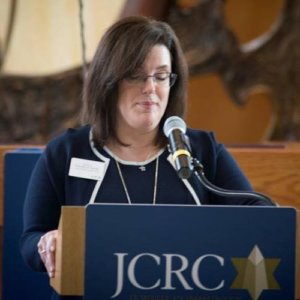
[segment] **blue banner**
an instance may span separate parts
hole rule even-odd
[[[117,205],[94,204],[87,207],[86,240],[85,300],[107,299],[124,300],[248,300],[295,300],[295,261],[296,211],[292,208],[262,207],[187,206]]]

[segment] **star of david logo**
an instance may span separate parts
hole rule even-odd
[[[258,300],[263,290],[271,290],[269,289],[279,290],[280,288],[278,283],[273,274],[279,263],[281,259],[271,258],[265,258],[262,254],[258,246],[256,244],[247,258],[232,258],[232,261],[238,273],[236,277],[231,286],[231,289],[246,289],[251,296],[252,300]]]

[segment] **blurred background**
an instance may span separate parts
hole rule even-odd
[[[120,18],[127,15],[142,14],[166,21],[173,27],[182,43],[190,70],[188,111],[186,119],[189,126],[214,131],[219,141],[229,144],[248,144],[279,141],[298,141],[300,137],[300,118],[298,101],[300,104],[300,50],[300,0],[179,0],[175,1],[157,0],[25,0],[0,0],[0,143],[33,143],[43,144],[66,128],[78,125],[78,115],[80,108],[84,68],[91,60],[98,42],[107,27]]]

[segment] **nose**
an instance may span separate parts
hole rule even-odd
[[[145,80],[143,84],[143,93],[149,94],[154,93],[156,86],[156,82],[155,84],[154,78],[149,76],[150,77],[145,78]]]

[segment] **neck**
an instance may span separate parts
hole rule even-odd
[[[127,139],[123,142],[129,146],[125,146],[115,141],[109,140],[106,145],[113,153],[121,159],[129,161],[144,161],[149,159],[153,156],[159,151],[159,147],[155,143],[155,138],[143,138]]]

